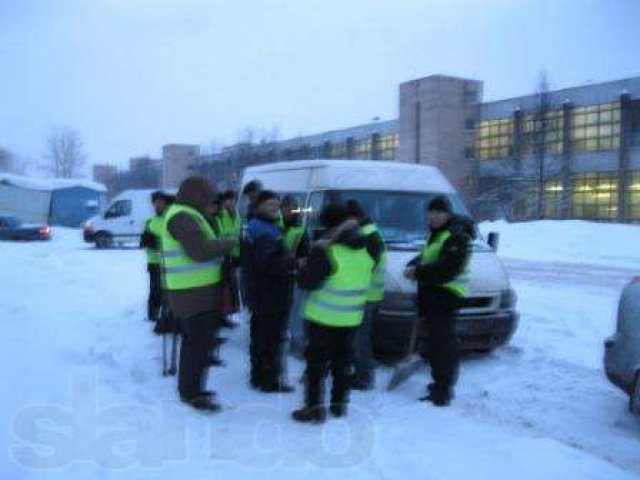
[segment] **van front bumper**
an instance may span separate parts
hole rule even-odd
[[[456,316],[455,325],[459,347],[462,351],[485,350],[490,350],[508,342],[517,328],[519,315],[514,309],[492,311],[488,313],[466,314],[462,312]],[[391,358],[405,356],[408,350],[411,334],[417,318],[414,311],[385,309],[382,305],[379,311],[373,327],[374,347],[378,356],[382,358]],[[417,349],[424,349],[424,342],[428,337],[428,330],[421,324]]]

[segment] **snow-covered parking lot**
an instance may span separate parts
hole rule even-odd
[[[222,353],[228,367],[211,371],[210,382],[226,409],[210,418],[183,407],[177,400],[174,379],[160,376],[161,343],[144,320],[146,279],[143,251],[134,250],[97,251],[82,243],[80,231],[56,229],[51,243],[0,243],[0,297],[2,378],[0,445],[0,478],[186,478],[306,478],[521,479],[636,479],[640,474],[640,420],[627,413],[627,398],[606,381],[602,368],[603,340],[613,332],[619,290],[631,277],[640,273],[640,227],[570,221],[482,224],[481,231],[501,231],[500,251],[519,297],[520,327],[510,344],[486,356],[466,357],[456,398],[450,409],[437,409],[415,400],[423,393],[427,372],[422,372],[391,393],[383,390],[391,370],[380,369],[376,392],[354,394],[352,411],[347,421],[330,421],[322,428],[292,424],[288,413],[301,402],[301,387],[292,395],[277,397],[248,390],[246,378],[246,327],[233,332]],[[297,380],[303,364],[290,359],[289,375]]]

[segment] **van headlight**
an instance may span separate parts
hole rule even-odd
[[[512,289],[508,289],[502,291],[500,295],[500,304],[499,308],[504,309],[512,308],[516,305],[517,301],[517,296],[516,292]]]

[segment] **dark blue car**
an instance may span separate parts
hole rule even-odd
[[[51,237],[51,227],[48,225],[36,225],[24,224],[18,217],[7,215],[0,215],[0,240],[24,241],[39,240],[49,240]]]

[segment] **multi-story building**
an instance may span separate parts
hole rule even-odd
[[[640,77],[616,81],[587,85],[482,104],[480,121],[476,129],[477,180],[479,194],[497,192],[497,197],[510,201],[517,218],[583,218],[601,220],[640,221]]]
[[[386,160],[436,165],[466,197],[476,214],[483,218],[502,216],[513,219],[544,218],[579,218],[616,221],[640,221],[640,77],[533,94],[499,101],[482,102],[483,83],[475,80],[435,75],[403,83],[399,86],[399,118],[280,141],[257,144],[239,144],[225,148],[221,153],[204,157],[186,154],[192,146],[181,146],[180,156],[163,153],[165,172],[168,162],[183,174],[194,170],[208,175],[220,187],[236,185],[241,169],[249,165],[279,161],[321,158]]]
[[[174,188],[178,187],[180,183],[190,175],[200,162],[199,146],[195,145],[181,144],[170,144],[162,146],[162,188]]]

